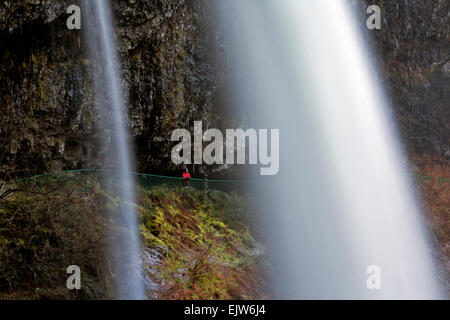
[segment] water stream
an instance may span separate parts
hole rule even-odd
[[[102,148],[106,150],[105,164],[121,171],[114,180],[108,182],[109,192],[122,200],[120,207],[114,211],[115,223],[119,223],[120,227],[111,234],[111,271],[114,281],[116,299],[145,299],[143,280],[137,217],[134,205],[135,201],[134,182],[133,175],[127,173],[132,171],[134,158],[129,143],[129,136],[127,124],[127,111],[125,99],[123,92],[119,60],[109,0],[83,0],[82,4],[83,18],[83,29],[88,48],[90,64],[93,75],[93,87],[95,91],[96,105],[101,109],[101,122],[100,127],[105,130]]]
[[[261,181],[258,191],[262,218],[266,222],[268,243],[272,244],[272,253],[277,265],[277,279],[275,284],[280,298],[309,299],[380,299],[439,298],[441,294],[431,253],[431,248],[423,216],[408,174],[407,162],[386,105],[386,98],[375,77],[376,71],[370,64],[371,55],[359,30],[349,1],[339,0],[245,0],[216,1],[230,60],[233,88],[233,105],[247,116],[249,127],[280,129],[280,170],[278,176]],[[374,288],[368,281],[373,271],[373,265],[380,273],[380,288]]]

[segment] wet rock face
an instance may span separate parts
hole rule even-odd
[[[93,132],[93,111],[88,107],[89,87],[85,79],[86,67],[83,63],[81,38],[79,32],[69,32],[65,26],[65,18],[59,1],[53,8],[49,2],[29,1],[18,2],[5,1],[1,4],[0,58],[0,170],[4,175],[16,171],[18,175],[53,170],[59,170],[67,167],[81,165],[95,148],[83,143],[85,138]]]
[[[177,128],[191,128],[194,120],[202,120],[206,122],[211,118],[212,103],[218,84],[217,75],[222,65],[211,51],[209,39],[213,34],[206,30],[209,26],[207,18],[208,12],[204,1],[151,1],[158,5],[152,5],[145,1],[133,1],[137,4],[130,9],[129,1],[118,1],[116,5],[117,19],[120,27],[119,32],[121,40],[122,67],[131,108],[129,112],[133,134],[136,144],[138,166],[146,171],[151,171],[157,169],[165,171],[174,168],[170,158],[170,152],[174,144],[170,139],[172,131]]]
[[[92,168],[104,165],[102,155],[107,147],[98,143],[106,130],[98,127],[98,106],[94,105],[90,82],[89,62],[81,31],[66,29],[67,7],[79,1],[31,0],[22,2],[4,1],[0,6],[0,109],[2,116],[0,120],[0,171],[5,175],[27,175],[40,172],[81,168]],[[175,128],[188,127],[195,120],[209,118],[212,97],[217,86],[216,76],[218,65],[209,51],[204,15],[207,9],[201,1],[139,0],[115,0],[113,4],[115,12],[125,90],[128,96],[129,120],[132,133],[131,139],[136,141],[138,170],[144,171],[171,170],[170,151],[173,143],[169,141],[171,131]]]
[[[70,0],[61,0],[57,1],[51,0],[23,0],[19,1],[15,0],[4,0],[0,6],[0,30],[8,30],[11,32],[31,22],[46,23],[50,23],[62,14],[70,4],[76,3],[76,1]]]
[[[50,171],[105,166],[103,155],[107,146],[99,142],[106,128],[99,128],[98,107],[94,105],[90,82],[89,63],[81,31],[66,29],[67,7],[78,2],[74,0],[10,0],[0,2],[0,171],[3,175],[26,175]],[[218,106],[227,86],[223,55],[214,53],[220,50],[220,37],[214,32],[214,20],[208,8],[209,0],[113,0],[125,90],[128,98],[129,119],[133,141],[137,152],[137,171],[160,172],[175,169],[169,157],[173,143],[168,140],[173,129],[192,127],[194,120],[204,119],[204,127],[233,127]],[[365,9],[367,4],[378,4],[382,9],[382,30],[371,32],[384,71],[383,79],[393,102],[392,107],[398,119],[409,150],[416,153],[431,152],[449,157],[449,87],[448,22],[449,2],[445,0],[402,0],[396,1],[370,0],[352,0]]]
[[[437,154],[444,162],[450,160],[450,95],[450,63],[449,44],[450,26],[449,22],[450,2],[445,0],[399,0],[395,1],[377,0],[363,0],[367,4],[378,4],[382,11],[382,29],[370,33],[375,36],[374,45],[379,57],[379,62],[384,71],[383,80],[392,103],[392,108],[401,127],[401,131],[410,153],[417,155],[425,153]]]

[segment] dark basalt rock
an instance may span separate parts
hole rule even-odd
[[[98,111],[94,104],[90,83],[89,62],[82,38],[82,31],[66,29],[66,8],[75,1],[4,1],[0,6],[0,107],[0,170],[3,176],[23,176],[41,172],[81,168],[102,167],[104,148],[98,143],[104,128],[99,128]],[[173,169],[170,154],[173,143],[169,141],[171,132],[174,128],[188,128],[194,120],[204,119],[208,123],[213,98],[218,84],[216,75],[221,73],[221,65],[210,51],[208,37],[214,36],[208,30],[207,6],[203,1],[135,0],[118,0],[113,2],[116,19],[125,90],[128,94],[129,122],[137,150],[137,170],[146,172],[167,171]]]
[[[450,8],[450,2],[445,0],[431,0],[427,1],[409,0],[388,1],[384,0],[365,0],[366,5],[375,4],[379,5],[382,11],[382,29],[370,32],[374,37],[373,45],[378,56],[379,64],[383,70],[382,78],[391,102],[391,107],[400,125],[402,135],[411,155],[433,154],[440,158],[445,165],[450,158],[450,59],[449,44],[450,26],[449,22]]]
[[[0,8],[0,172],[2,178],[59,170],[100,167],[104,165],[102,156],[106,147],[98,143],[105,130],[98,127],[98,111],[94,103],[90,84],[89,63],[80,31],[66,29],[67,7],[78,1],[52,0],[1,1]],[[204,127],[232,128],[232,117],[223,113],[222,106],[229,85],[226,73],[220,34],[215,29],[215,20],[208,7],[210,0],[114,0],[113,4],[116,18],[125,90],[128,96],[129,120],[137,157],[137,171],[166,172],[176,169],[170,159],[170,151],[174,143],[169,141],[173,128],[191,128],[194,120],[204,120]],[[368,4],[378,4],[382,9],[382,30],[369,32],[383,72],[382,79],[392,101],[392,109],[400,123],[402,133],[411,153],[433,153],[449,158],[449,80],[448,25],[449,2],[445,0],[402,0],[394,1],[372,0],[353,0],[361,12],[361,26],[365,25],[365,9]]]

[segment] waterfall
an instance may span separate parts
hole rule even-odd
[[[120,228],[111,233],[111,273],[114,277],[116,297],[120,299],[141,299],[145,298],[142,273],[142,267],[136,210],[134,206],[135,200],[133,175],[129,174],[132,169],[132,152],[128,142],[127,117],[121,75],[110,6],[108,0],[83,0],[82,4],[83,18],[83,29],[88,48],[91,69],[93,74],[93,84],[95,92],[96,105],[101,109],[101,127],[107,132],[104,136],[102,148],[107,149],[105,161],[106,165],[116,167],[120,172],[116,178],[119,183],[109,182],[109,188],[112,195],[121,199],[121,206],[113,213],[118,217],[115,221],[120,223]]]
[[[349,1],[337,0],[231,0],[215,2],[226,43],[225,49],[230,57],[230,68],[234,106],[246,114],[250,127],[280,128],[280,172],[275,178],[262,179],[258,191],[262,218],[266,223],[267,238],[276,264],[278,294],[280,298],[297,299],[429,299],[441,297],[441,290],[437,280],[428,231],[417,199],[398,137],[387,107],[387,101],[376,79],[376,69],[370,65],[371,56],[352,11]],[[375,265],[379,287],[368,286],[373,269]]]

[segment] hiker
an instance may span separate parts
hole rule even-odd
[[[187,187],[188,185],[189,187],[189,182],[191,178],[190,173],[189,175],[188,167],[187,169],[186,167],[185,172],[183,172],[183,186]]]

